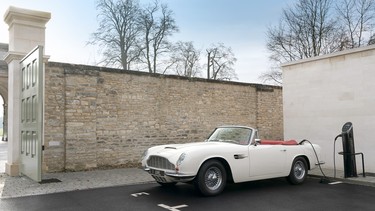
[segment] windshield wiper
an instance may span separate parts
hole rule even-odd
[[[219,139],[209,139],[208,142],[221,142],[221,140]]]
[[[222,142],[232,143],[239,144],[239,142],[235,140],[225,140]]]

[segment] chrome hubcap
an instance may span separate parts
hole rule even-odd
[[[305,176],[305,172],[304,163],[303,165],[302,161],[298,161],[295,163],[294,170],[294,174],[297,179],[301,179]]]
[[[211,167],[206,171],[205,178],[205,183],[207,188],[211,190],[215,190],[220,187],[220,186],[222,182],[222,177],[220,169],[219,169],[216,167]]]

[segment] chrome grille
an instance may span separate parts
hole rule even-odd
[[[152,175],[152,176],[157,182],[161,182],[165,183],[168,181],[163,177],[161,177]]]
[[[147,165],[150,167],[158,168],[160,169],[164,169],[175,170],[175,165],[169,162],[169,160],[163,157],[157,156],[150,156],[148,160],[147,161]]]

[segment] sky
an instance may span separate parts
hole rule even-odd
[[[237,59],[234,69],[238,76],[238,81],[248,83],[263,83],[259,78],[260,74],[270,69],[268,57],[269,53],[266,48],[266,35],[267,27],[278,24],[282,9],[294,2],[294,0],[179,0],[159,0],[166,3],[173,12],[179,31],[170,38],[171,41],[192,41],[195,47],[203,51],[212,44],[219,42],[232,49]],[[51,57],[49,61],[89,65],[96,65],[100,58],[97,47],[85,44],[91,39],[91,34],[97,30],[98,26],[96,0],[1,0],[0,9],[2,20],[0,24],[0,43],[8,43],[8,27],[3,18],[5,13],[9,6],[42,11],[51,13],[51,19],[46,26],[46,40],[45,53]],[[141,0],[140,4],[148,4],[154,0]]]

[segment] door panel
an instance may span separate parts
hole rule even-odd
[[[285,171],[286,153],[287,155],[285,146],[281,145],[258,145],[256,146],[251,146],[249,151],[250,159],[250,177],[266,177],[264,178],[280,175]]]
[[[21,120],[20,135],[21,139],[20,148],[20,168],[21,174],[25,175],[38,182],[41,182],[41,167],[42,145],[43,123],[43,50],[43,46],[38,46],[21,60],[22,82],[21,80]]]

